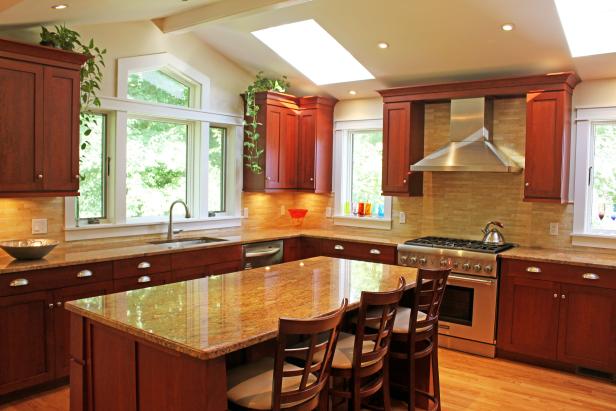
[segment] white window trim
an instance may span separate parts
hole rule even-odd
[[[81,226],[75,220],[76,201],[74,197],[66,197],[65,202],[65,241],[165,233],[167,229],[167,219],[162,217],[132,221],[127,219],[125,199],[126,185],[126,153],[127,123],[128,117],[146,116],[161,120],[173,120],[195,124],[194,131],[201,133],[201,142],[193,147],[195,151],[199,151],[200,158],[206,158],[209,151],[209,124],[227,128],[227,152],[226,183],[226,211],[214,217],[207,217],[207,190],[199,190],[200,195],[195,196],[193,203],[196,208],[192,211],[197,217],[189,219],[176,219],[178,228],[188,231],[229,227],[237,227],[241,225],[241,195],[243,171],[242,167],[243,119],[241,115],[215,112],[210,111],[208,98],[210,86],[209,78],[167,53],[118,59],[118,93],[119,97],[100,97],[101,105],[97,111],[109,114],[108,133],[112,133],[114,138],[109,139],[108,154],[111,158],[111,174],[108,178],[109,183],[107,211],[108,218],[100,224]],[[183,73],[195,82],[201,84],[200,108],[190,108],[126,99],[127,80],[129,70],[157,69],[162,66],[169,67]],[[208,166],[199,161],[198,177],[192,181],[207,181],[208,173]]]
[[[333,184],[335,196],[334,197],[334,214],[333,219],[334,225],[368,228],[386,230],[391,230],[392,226],[392,200],[390,196],[384,196],[384,218],[372,217],[360,217],[345,215],[343,208],[346,194],[343,188],[349,184],[348,180],[350,177],[349,144],[348,142],[353,132],[371,130],[382,130],[383,123],[383,119],[368,119],[364,120],[359,120],[341,121],[335,122],[334,128],[335,132],[334,145],[334,165],[333,163],[334,179]]]
[[[607,107],[603,108],[585,108],[576,110],[576,136],[574,198],[574,216],[572,238],[572,244],[576,246],[596,247],[616,249],[616,234],[598,232],[590,230],[587,213],[591,206],[589,194],[589,168],[591,163],[592,149],[591,141],[592,137],[592,123],[598,121],[616,121],[616,107]]]

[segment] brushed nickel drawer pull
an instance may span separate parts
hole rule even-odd
[[[344,246],[340,245],[341,244],[337,244],[335,245],[334,246],[334,250],[340,250],[340,251],[344,250]]]
[[[151,264],[149,262],[145,261],[141,262],[137,265],[138,270],[139,269],[146,269],[151,267]]]
[[[79,271],[77,274],[77,278],[85,278],[94,276],[92,271],[88,269],[86,269]]]
[[[148,276],[142,276],[137,279],[138,284],[139,283],[146,283],[151,282],[151,278]]]
[[[601,277],[597,274],[593,273],[584,273],[582,276],[583,279],[590,280],[599,280],[600,278]]]
[[[530,273],[540,273],[542,272],[541,268],[533,266],[525,268],[527,269],[525,270]]]
[[[370,254],[376,255],[380,255],[381,253],[381,251],[377,249],[372,249],[368,252],[370,252]]]
[[[19,278],[11,281],[9,285],[11,286],[9,287],[16,287],[25,286],[29,284],[29,282],[27,279],[23,278]]]

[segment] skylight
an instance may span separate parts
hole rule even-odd
[[[264,29],[252,32],[252,34],[310,79],[317,85],[340,83],[362,80],[373,79],[373,75],[363,66],[333,37],[314,20],[302,21]]]
[[[554,0],[567,40],[572,57],[576,57],[616,52],[616,2],[611,0],[587,0],[583,1],[565,0]]]

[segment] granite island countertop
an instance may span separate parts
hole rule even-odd
[[[218,357],[275,337],[278,330],[279,317],[312,318],[332,312],[339,307],[343,298],[349,298],[349,310],[358,307],[361,291],[385,291],[397,288],[399,277],[403,275],[409,288],[414,287],[417,271],[413,268],[325,257],[315,257],[309,259],[280,264],[268,268],[260,268],[165,285],[73,301],[65,304],[66,309],[94,321],[167,348],[204,360]]]

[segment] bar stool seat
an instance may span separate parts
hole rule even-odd
[[[341,332],[338,341],[332,363],[332,368],[339,369],[351,369],[353,365],[353,354],[355,339],[355,335]],[[364,353],[370,352],[374,350],[375,342],[373,341],[364,341],[362,351]],[[374,360],[362,364],[363,366],[367,366],[377,362],[379,360]],[[322,356],[323,355],[315,354],[315,359],[320,360]]]
[[[394,334],[407,334],[409,329],[410,320],[412,309],[405,307],[398,307],[394,324],[393,331]],[[423,327],[416,328],[416,332],[419,333],[430,330],[433,326],[431,325]],[[422,321],[426,320],[427,316],[423,311],[419,311],[417,320]]]
[[[272,383],[274,375],[274,359],[269,356],[260,360],[241,366],[231,369],[228,373],[228,388],[227,395],[229,400],[236,404],[246,408],[257,410],[272,410]],[[299,375],[283,379],[282,388],[282,392],[288,392],[298,389],[303,376]],[[285,362],[283,369],[285,371],[301,371],[301,368]],[[314,375],[309,373],[308,380],[308,384],[313,384],[318,378]],[[286,404],[283,406],[289,408],[302,402]]]

